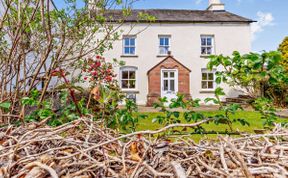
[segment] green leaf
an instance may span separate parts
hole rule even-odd
[[[4,102],[0,103],[0,108],[7,109],[9,109],[11,107],[11,103],[9,102]]]
[[[28,97],[23,97],[21,100],[22,105],[27,106],[33,106],[37,105],[37,101],[35,99]]]
[[[215,81],[217,84],[220,84],[222,79],[220,78],[222,77],[217,77]]]
[[[41,119],[45,119],[53,115],[54,114],[51,110],[47,109],[42,109],[44,110],[39,110],[38,115],[40,118]]]
[[[225,94],[223,90],[223,88],[219,87],[217,89],[216,87],[215,94],[217,96],[224,96]]]
[[[207,98],[203,101],[206,103],[208,103],[212,101],[214,104],[219,104],[219,101],[217,99],[213,98]]]
[[[240,118],[236,120],[243,126],[248,125],[246,126],[251,126],[249,125],[251,124],[244,119],[240,119]]]
[[[173,112],[174,117],[179,118],[180,114],[180,112],[176,111]]]

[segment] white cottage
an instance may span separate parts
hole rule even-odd
[[[214,81],[216,71],[221,69],[215,69],[209,72],[206,67],[208,61],[207,56],[214,54],[219,54],[230,55],[236,50],[242,53],[249,53],[251,50],[251,41],[250,24],[254,21],[226,11],[223,4],[218,0],[209,0],[209,5],[207,10],[183,10],[161,9],[132,10],[132,15],[125,19],[124,23],[121,28],[123,32],[122,40],[116,41],[113,45],[113,50],[106,52],[105,57],[109,59],[117,58],[126,62],[126,66],[115,69],[118,75],[121,88],[129,97],[134,96],[138,105],[150,105],[160,97],[175,98],[177,93],[181,93],[189,97],[203,99],[207,97],[213,97],[215,88],[217,87]],[[141,12],[147,13],[156,17],[157,20],[151,24],[145,21],[139,21],[137,15]],[[107,12],[114,22],[121,19],[122,13],[120,10],[111,10]],[[239,92],[227,86],[223,86],[228,97],[238,96]]]

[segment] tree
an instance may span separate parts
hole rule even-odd
[[[24,114],[24,106],[19,108],[20,103],[19,98],[30,95],[33,90],[40,84],[43,88],[40,95],[40,103],[47,95],[47,91],[51,85],[51,81],[54,70],[60,70],[69,68],[69,71],[73,71],[77,66],[78,61],[89,57],[103,54],[103,52],[112,48],[113,41],[119,39],[121,23],[115,24],[108,23],[110,17],[105,17],[105,11],[110,7],[123,7],[123,19],[130,15],[129,7],[134,0],[100,0],[93,4],[94,11],[91,13],[90,5],[78,7],[76,0],[65,0],[65,7],[58,9],[53,0],[33,0],[29,1],[23,0],[1,0],[0,5],[1,9],[0,14],[0,75],[1,79],[0,84],[0,103],[7,102],[11,102],[9,115],[19,115],[19,112],[22,119]],[[102,37],[96,40],[97,35]],[[82,0],[85,4],[88,0]]]
[[[288,93],[287,95],[288,87],[288,76],[284,68],[280,63],[282,61],[282,57],[280,53],[276,51],[269,52],[265,52],[261,54],[255,53],[251,53],[242,55],[238,52],[234,52],[232,56],[214,55],[210,56],[210,60],[208,64],[208,68],[212,70],[215,67],[221,66],[224,70],[216,72],[216,83],[220,84],[221,82],[226,83],[233,87],[240,87],[249,95],[254,98],[263,97],[267,97],[273,100],[277,104],[283,106],[287,105]]]
[[[279,46],[278,51],[280,51],[282,53],[282,57],[283,59],[281,63],[285,68],[287,72],[288,70],[288,36],[286,37],[285,37],[283,41]]]

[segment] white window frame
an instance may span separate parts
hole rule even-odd
[[[120,67],[119,73],[120,73],[119,77],[119,81],[120,87],[122,91],[133,91],[137,90],[138,86],[138,68],[133,66],[123,66],[125,67]],[[135,80],[135,88],[129,88],[129,81],[128,84],[128,88],[122,88],[122,81],[124,80],[128,80],[126,81]],[[123,79],[122,77],[123,73],[122,72],[124,71],[134,71],[135,73],[135,79],[129,79],[129,73],[128,75],[128,79]]]
[[[171,49],[171,35],[158,35],[158,45],[159,43],[158,50],[158,54],[163,56],[164,55],[168,55],[168,54]],[[161,45],[161,38],[168,38],[168,45]],[[167,53],[161,53],[161,48],[165,47],[163,48],[168,47]]]
[[[201,90],[204,91],[214,91],[216,88],[216,84],[215,79],[216,69],[213,69],[212,71],[205,68],[202,68],[201,71]],[[207,82],[207,88],[203,88],[202,85],[203,82]],[[207,79],[205,80],[203,80],[203,73],[206,73],[207,75]],[[209,84],[209,82],[213,82],[213,88],[209,88],[208,82]],[[211,74],[213,74],[213,80],[209,80],[209,74],[213,73]]]
[[[135,56],[137,52],[136,51],[136,36],[134,35],[126,35],[122,37],[124,38],[122,40],[123,46],[123,50],[122,48],[123,52],[122,50],[123,55],[128,56]],[[129,51],[129,53],[125,53],[125,48],[133,48],[134,46],[134,53],[130,53]],[[129,39],[129,45],[126,45],[125,43],[125,39],[129,38],[127,39]],[[130,39],[134,39],[134,45],[130,45]]]
[[[215,49],[214,45],[215,47],[214,37],[215,39],[214,35],[201,35],[200,38],[200,43],[201,49],[200,47],[200,52],[202,56],[207,56],[215,54]],[[202,39],[205,38],[206,38],[206,44],[204,45],[202,45]],[[211,38],[211,45],[208,45],[207,43],[207,39],[210,38]],[[211,48],[211,54],[208,54],[207,51],[209,50],[206,49],[210,48]],[[206,53],[202,53],[202,48],[206,48],[205,52],[206,50]]]

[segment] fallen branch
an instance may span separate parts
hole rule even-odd
[[[208,141],[202,140],[197,145],[188,135],[184,137],[173,137],[173,142],[168,141],[164,138],[152,137],[150,136],[158,134],[177,127],[194,127],[210,121],[206,120],[191,124],[174,124],[155,131],[141,131],[125,135],[120,135],[113,130],[105,128],[101,128],[99,123],[95,122],[90,119],[81,118],[81,119],[60,126],[55,128],[49,127],[43,123],[37,124],[32,123],[27,126],[0,128],[0,177],[6,178],[11,177],[43,177],[48,176],[53,178],[60,177],[176,177],[182,178],[191,177],[287,177],[288,157],[288,129],[279,127],[270,133],[254,136],[246,136],[242,138],[224,137],[220,136],[218,141]]]

